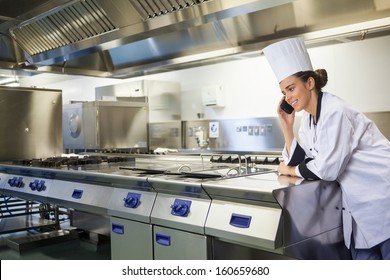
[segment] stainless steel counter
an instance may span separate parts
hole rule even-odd
[[[341,193],[337,183],[318,181],[303,181],[296,178],[276,175],[276,165],[263,165],[253,164],[244,166],[199,160],[199,157],[174,155],[175,156],[141,156],[133,161],[77,167],[48,168],[7,165],[0,165],[0,189],[2,194],[49,203],[73,209],[76,217],[85,214],[76,226],[111,236],[112,256],[116,259],[147,259],[170,258],[174,259],[279,258],[320,259],[344,259],[350,257],[343,244],[341,221]],[[102,225],[88,227],[88,221],[102,220]],[[187,246],[204,248],[191,255],[191,250],[183,249]],[[237,170],[237,176],[228,175],[231,170]]]

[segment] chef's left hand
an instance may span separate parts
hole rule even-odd
[[[284,186],[292,186],[299,185],[304,179],[299,177],[291,176],[280,175],[277,179],[280,184]]]

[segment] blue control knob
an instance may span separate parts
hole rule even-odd
[[[31,189],[31,190],[35,191],[35,190],[39,192],[44,191],[46,189],[45,182],[44,180],[39,180],[37,179],[32,182],[30,182],[29,186]]]
[[[189,207],[185,204],[177,204],[175,205],[171,205],[172,210],[172,214],[178,216],[183,216],[183,217],[188,215],[189,211]]]
[[[37,191],[40,192],[45,190],[46,189],[45,182],[46,181],[42,180],[37,184]]]
[[[174,203],[171,206],[171,214],[176,216],[187,217],[190,212],[191,203],[193,203],[189,200],[175,199]]]
[[[135,193],[128,192],[127,197],[123,199],[124,201],[124,206],[128,208],[137,208],[139,206],[140,202],[141,194]]]
[[[138,198],[134,197],[128,197],[124,199],[125,203],[125,207],[131,208],[135,208],[137,207],[139,202]]]
[[[20,188],[24,187],[24,185],[23,178],[21,177],[19,177],[17,181],[16,187]]]
[[[8,184],[12,187],[14,186],[15,182],[17,179],[18,178],[14,177],[13,178],[8,180]]]
[[[23,178],[21,177],[13,177],[13,178],[8,180],[8,184],[12,187],[16,187],[20,188],[24,187],[24,185]]]
[[[37,189],[37,185],[39,182],[39,180],[35,180],[32,182],[30,182],[29,186],[31,189],[31,190],[35,191]]]

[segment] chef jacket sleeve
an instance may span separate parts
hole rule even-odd
[[[335,108],[331,112],[327,112],[320,121],[322,123],[317,125],[316,140],[313,147],[307,147],[310,149],[315,149],[317,152],[314,158],[307,158],[299,164],[299,172],[304,178],[315,179],[315,176],[320,179],[331,181],[335,181],[344,170],[348,162],[351,157],[353,148],[356,144],[357,139],[355,139],[352,121],[347,117],[342,108]]]
[[[296,172],[297,176],[302,177],[309,180],[320,180],[321,178],[319,177],[307,167],[307,163],[314,159],[312,158],[306,158],[305,161],[301,162],[297,167],[295,171],[295,174]]]
[[[282,156],[287,166],[296,166],[302,162],[305,158],[305,152],[299,144],[295,138],[294,138],[290,148],[290,152],[291,156],[288,154],[286,146],[283,150]]]
[[[287,166],[296,166],[295,171],[295,175],[302,178],[306,179],[310,178],[308,176],[305,177],[300,173],[299,168],[299,164],[306,160],[306,155],[305,151],[301,146],[296,139],[295,137],[290,147],[290,155],[287,151],[287,147],[285,146],[282,153],[283,159]],[[313,178],[318,179],[318,178],[315,174],[311,174],[311,178]],[[302,131],[300,131],[301,138],[305,133]],[[304,145],[304,140],[302,140],[302,141]],[[304,136],[303,139],[305,139]]]

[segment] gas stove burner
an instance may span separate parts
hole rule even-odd
[[[83,165],[94,164],[98,164],[102,163],[105,159],[105,158],[98,156],[89,156],[87,157],[79,158],[76,165]]]
[[[50,167],[60,167],[63,163],[63,159],[61,158],[46,158],[48,159],[39,160],[35,161],[34,159],[32,163],[34,165],[32,166]]]
[[[35,159],[29,159],[15,160],[11,163],[14,165],[30,166],[35,167],[40,167],[57,168],[65,166],[70,167],[70,166],[74,167],[90,165],[98,165],[104,163],[109,163],[128,162],[132,160],[133,158],[125,156],[109,156],[91,155],[80,157],[76,156],[64,157],[53,157],[42,159],[41,158]]]
[[[107,157],[107,162],[110,163],[125,162],[129,161],[133,158],[119,156],[116,156],[112,157]]]
[[[28,159],[19,159],[21,160],[16,160],[12,161],[12,164],[15,165],[30,166],[31,166],[32,160]]]
[[[241,156],[221,155],[214,155],[210,158],[210,162],[219,163],[239,163],[240,161],[243,162],[247,161],[249,164],[250,160],[250,157]]]
[[[29,161],[29,164],[24,164],[26,165],[36,167],[48,167],[52,168],[55,167],[59,167],[64,164],[64,162],[65,158],[59,157],[51,157],[53,158],[39,159],[33,159]]]
[[[255,160],[253,162],[256,164],[262,164],[275,165],[279,165],[280,163],[280,161],[278,157],[273,158],[271,157],[265,157],[263,158],[255,158]]]
[[[279,165],[280,161],[279,157],[263,156],[261,155],[252,157],[250,156],[241,156],[235,155],[237,156],[227,155],[214,155],[210,158],[210,162],[217,163],[230,163],[237,164],[241,162],[241,163],[245,163],[249,164],[250,163],[266,165]]]

